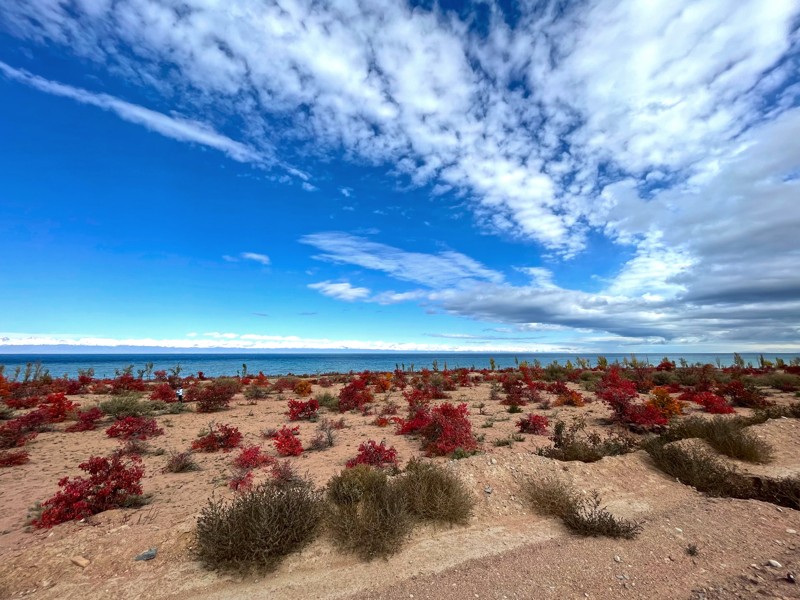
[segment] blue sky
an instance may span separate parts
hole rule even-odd
[[[51,345],[153,347],[544,351],[794,351],[800,349],[800,176],[800,5],[792,1],[641,2],[623,1],[504,3],[306,2],[302,1],[33,0],[0,6],[0,346],[7,350]]]

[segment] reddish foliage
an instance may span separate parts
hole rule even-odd
[[[177,394],[168,383],[159,383],[153,390],[150,395],[150,400],[156,401],[160,401],[168,403],[177,402]]]
[[[518,429],[521,433],[525,433],[537,435],[547,435],[547,429],[549,425],[549,419],[545,416],[529,414],[526,417],[519,420],[516,425]]]
[[[288,401],[288,412],[286,413],[289,417],[289,421],[306,420],[312,420],[316,418],[319,407],[319,402],[315,399],[311,399],[305,402],[293,399]]]
[[[36,430],[32,430],[26,426],[21,417],[17,419],[12,420],[0,425],[0,449],[9,449],[23,446],[37,435]]]
[[[40,517],[31,523],[38,528],[48,528],[67,521],[84,518],[108,510],[125,506],[130,497],[143,494],[140,483],[144,470],[138,457],[132,457],[126,464],[118,454],[110,457],[91,457],[78,467],[88,473],[89,477],[62,478],[58,483],[61,490],[42,504],[44,509]]]
[[[584,396],[578,392],[573,390],[567,389],[567,391],[558,395],[553,404],[556,406],[568,406],[581,407],[585,405],[586,400]]]
[[[18,466],[29,462],[29,452],[22,450],[18,451],[0,451],[0,467]]]
[[[392,379],[393,386],[400,390],[402,390],[408,385],[406,375],[404,371],[399,369],[397,369],[393,372]]]
[[[115,378],[111,383],[111,394],[119,394],[131,391],[146,391],[146,383],[140,379],[134,378],[133,375],[128,374],[124,374]]]
[[[133,439],[140,440],[144,440],[164,433],[163,429],[159,428],[156,420],[152,418],[128,416],[116,422],[110,427],[106,431],[107,436],[124,440],[129,440]]]
[[[662,387],[655,387],[651,390],[651,394],[646,404],[656,409],[667,419],[683,414],[683,403],[679,400],[672,397],[667,389]]]
[[[297,382],[297,379],[293,377],[282,377],[277,379],[273,385],[272,384],[272,389],[278,393],[282,393],[286,391],[293,390]]]
[[[271,472],[271,476],[277,484],[287,484],[299,480],[300,478],[295,468],[289,460],[277,461],[272,467]]]
[[[367,465],[379,468],[392,467],[397,467],[397,452],[395,448],[386,446],[384,440],[378,444],[372,439],[360,444],[358,450],[358,454],[353,458],[346,462],[346,467],[351,468],[360,465]]]
[[[235,466],[242,469],[252,469],[267,465],[272,465],[275,461],[274,457],[264,454],[259,446],[250,446],[242,449],[241,451],[234,461]]]
[[[311,394],[312,390],[312,385],[310,381],[306,380],[299,380],[295,385],[293,389],[294,393],[300,396],[307,396]]]
[[[571,390],[569,388],[563,381],[555,381],[545,385],[545,390],[557,396],[569,394]]]
[[[713,414],[730,414],[735,412],[734,408],[721,396],[708,392],[701,392],[692,395],[692,401],[702,406],[706,412]]]
[[[752,384],[745,384],[739,379],[734,379],[727,384],[720,386],[719,394],[727,398],[734,406],[738,406],[750,408],[763,408],[771,404],[761,392]]]
[[[432,419],[430,409],[427,404],[420,404],[409,408],[409,418],[398,421],[398,426],[397,433],[403,435],[416,433],[429,425]]]
[[[472,433],[471,424],[467,418],[468,413],[466,404],[462,403],[456,406],[449,403],[445,403],[431,410],[431,421],[420,432],[423,437],[423,448],[428,455],[448,455],[457,449],[469,452],[477,448],[477,442]]]
[[[232,379],[219,379],[206,384],[195,384],[189,387],[186,391],[186,395],[187,401],[193,402],[197,402],[197,412],[204,413],[214,412],[227,407],[234,396],[239,390],[239,382]]]
[[[77,422],[69,426],[64,430],[67,432],[77,432],[95,430],[97,426],[97,422],[105,416],[101,409],[97,407],[92,408],[78,413],[77,418]]]
[[[4,403],[10,408],[15,410],[22,409],[29,409],[37,406],[40,402],[40,398],[36,396],[29,396],[17,398],[9,397],[4,399]]]
[[[339,408],[340,412],[344,412],[355,409],[363,410],[365,404],[373,402],[374,398],[371,392],[367,387],[368,378],[364,375],[354,378],[350,383],[343,387],[339,394]]]
[[[302,445],[298,438],[296,437],[299,431],[298,427],[291,428],[284,426],[274,435],[274,446],[279,455],[284,456],[299,456],[303,451]]]
[[[246,470],[234,474],[229,481],[228,486],[229,484],[230,489],[236,492],[241,492],[246,491],[252,488],[253,480],[254,476],[252,471]]]
[[[77,410],[80,405],[67,399],[64,393],[57,393],[49,394],[37,410],[42,412],[45,416],[46,422],[49,423],[63,422],[67,418],[68,414]]]
[[[238,447],[242,439],[242,434],[237,428],[226,424],[211,424],[208,433],[202,435],[192,442],[192,450],[206,452],[213,452],[222,449],[226,451]]]
[[[614,366],[604,374],[603,379],[598,383],[596,395],[613,409],[615,419],[623,423],[644,429],[649,429],[666,425],[668,421],[667,417],[654,405],[639,405],[632,402],[637,396],[637,386],[631,381],[621,377],[619,368]]]

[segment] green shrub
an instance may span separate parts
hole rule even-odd
[[[471,516],[474,505],[473,496],[461,480],[453,473],[441,466],[433,463],[413,460],[407,464],[404,476],[399,479],[399,486],[405,498],[408,511],[415,518],[422,521],[431,521],[452,524],[466,524]]]
[[[571,486],[554,476],[550,476],[541,481],[528,480],[524,488],[525,496],[535,509],[542,514],[558,517],[571,530],[580,535],[632,539],[640,533],[642,528],[639,523],[614,516],[606,508],[601,506],[599,493],[595,491],[591,492],[588,497],[583,497]]]
[[[384,471],[364,465],[360,465],[343,471],[330,480],[327,491],[327,526],[336,545],[343,550],[357,555],[365,561],[378,557],[386,557],[399,551],[410,533],[412,524],[403,492],[398,481],[390,481]]]
[[[553,434],[550,439],[555,443],[552,447],[545,447],[537,450],[538,455],[562,461],[579,461],[588,463],[597,461],[606,456],[612,456],[621,455],[635,451],[638,447],[638,442],[630,436],[618,434],[613,434],[603,438],[597,433],[585,433],[586,423],[582,420],[578,420],[568,427],[563,421],[557,421],[553,427]]]
[[[324,392],[318,393],[313,397],[318,402],[320,407],[326,408],[332,411],[339,411],[339,402],[338,397],[330,392],[326,391]]]
[[[149,416],[153,411],[153,407],[152,403],[141,400],[141,394],[131,393],[126,394],[120,394],[100,403],[100,408],[104,414],[108,415],[116,419],[122,419],[126,417],[130,417]]]
[[[290,485],[278,486],[269,483],[263,484],[237,494],[230,502],[211,499],[198,518],[196,533],[196,553],[198,558],[207,568],[234,571],[270,570],[275,568],[283,557],[304,547],[312,541],[318,531],[323,513],[323,506],[319,493],[307,482],[296,482]]]
[[[717,451],[729,457],[753,463],[768,463],[772,458],[773,450],[771,445],[765,441],[758,438],[754,432],[745,428],[749,423],[748,419],[738,418],[729,418],[718,416],[712,419],[704,419],[696,416],[692,416],[674,424],[662,435],[662,439],[667,442],[690,438],[700,438],[705,440]]]

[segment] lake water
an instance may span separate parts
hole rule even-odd
[[[154,370],[168,370],[179,364],[184,376],[202,371],[206,376],[235,375],[242,370],[243,364],[247,364],[247,371],[254,374],[260,371],[267,375],[340,373],[369,371],[390,371],[396,368],[414,369],[431,368],[436,360],[439,369],[463,367],[490,368],[490,359],[494,359],[497,368],[514,367],[517,361],[533,362],[537,358],[543,366],[555,361],[563,365],[569,359],[575,364],[576,354],[434,353],[286,353],[282,354],[248,353],[205,354],[195,353],[106,354],[0,354],[0,365],[5,365],[5,375],[12,375],[16,367],[38,362],[54,376],[68,375],[75,378],[81,369],[94,369],[96,378],[113,377],[117,371],[133,364],[135,374],[149,362],[154,363]],[[719,353],[666,355],[677,362],[681,357],[690,363],[717,364],[728,366],[732,364],[733,354]],[[665,354],[637,354],[635,358],[657,364]],[[797,355],[772,353],[764,355],[769,361],[779,357],[788,362]],[[601,354],[611,362],[630,358],[630,354]],[[751,353],[740,353],[744,360],[758,366],[759,355]],[[584,354],[580,356],[595,366],[598,354]]]

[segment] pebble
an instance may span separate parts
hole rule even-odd
[[[89,560],[82,556],[75,556],[70,559],[72,563],[82,568],[86,568],[90,563],[90,561]]]
[[[771,559],[767,561],[767,565],[768,565],[775,568],[780,568],[782,567],[781,563],[773,559]]]
[[[493,488],[491,486],[487,485],[484,489],[484,491],[486,494],[490,494],[493,492]]]
[[[622,562],[621,561],[621,558],[617,555],[614,556],[614,561],[618,563]]]
[[[155,558],[157,554],[157,548],[153,547],[141,553],[134,558],[134,560],[139,561],[147,561],[151,560]]]
[[[797,533],[796,530],[792,529],[786,529],[786,533],[791,534],[795,534]]]
[[[497,462],[498,461],[494,458],[492,458],[491,457],[490,464],[495,465]]]

